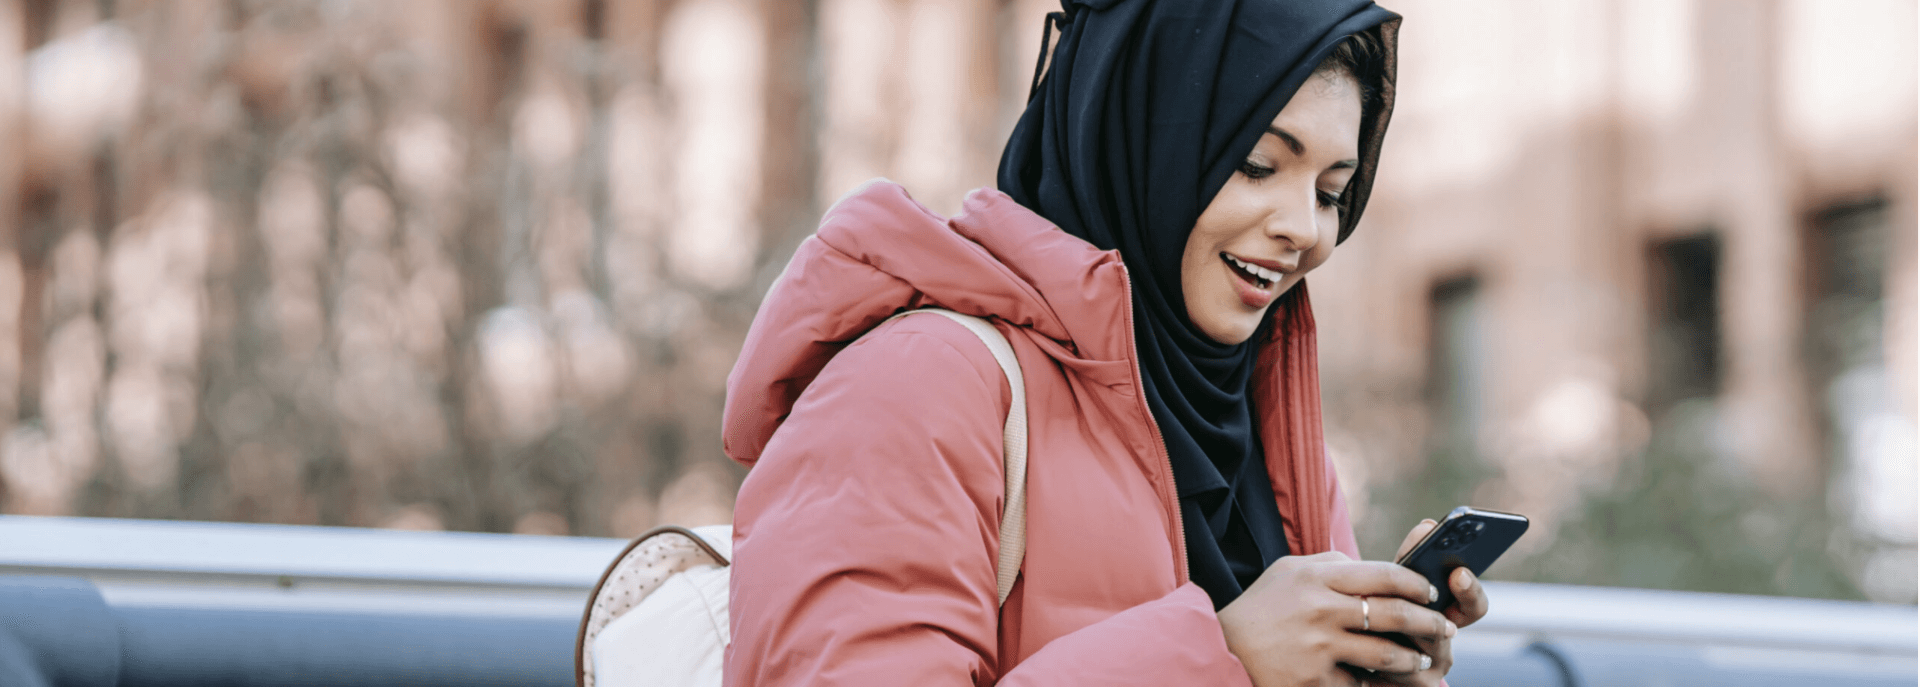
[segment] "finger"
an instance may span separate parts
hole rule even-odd
[[[1400,565],[1378,561],[1353,561],[1322,566],[1316,571],[1325,585],[1333,591],[1354,596],[1387,596],[1401,598],[1419,603],[1427,603],[1438,597],[1438,590],[1421,575]]]
[[[1336,669],[1329,674],[1322,684],[1331,685],[1337,685],[1341,687],[1368,687],[1372,684],[1368,678],[1372,673],[1354,667],[1336,664]]]
[[[1433,519],[1424,519],[1413,528],[1400,545],[1395,556],[1396,560],[1402,558],[1438,524]]]
[[[1377,636],[1348,632],[1336,645],[1334,655],[1338,662],[1383,673],[1414,673],[1431,667],[1433,659],[1428,655]]]
[[[1368,687],[1391,685],[1410,687],[1429,687],[1437,682],[1426,679],[1427,673],[1416,672],[1412,673],[1399,673],[1377,672],[1372,674],[1367,682],[1363,683]]]
[[[1348,562],[1354,559],[1339,550],[1330,550],[1305,557],[1307,560],[1319,562]]]
[[[1323,565],[1350,562],[1351,558],[1338,551],[1329,551],[1305,556],[1284,556],[1262,573],[1262,578],[1270,574],[1284,574],[1291,571]]]
[[[1439,665],[1444,657],[1451,657],[1450,648],[1451,638],[1430,638],[1409,636],[1414,649],[1434,658],[1435,664]]]
[[[1426,668],[1410,672],[1399,672],[1381,671],[1370,675],[1373,684],[1430,687],[1446,684],[1443,680],[1452,666],[1450,642],[1442,641],[1430,647],[1422,643],[1416,649],[1429,658]]]
[[[1402,599],[1387,597],[1371,597],[1363,600],[1367,603],[1355,605],[1353,622],[1347,628],[1351,630],[1396,633],[1403,634],[1418,641],[1435,642],[1451,638],[1455,631],[1455,626],[1439,613]]]
[[[1450,671],[1453,662],[1449,641],[1442,641],[1433,646],[1421,646],[1417,649],[1430,658],[1430,667],[1411,673],[1378,673],[1379,678],[1385,683],[1426,686],[1437,685],[1444,685],[1443,679]]]
[[[1465,568],[1458,568],[1449,577],[1449,586],[1457,601],[1446,609],[1446,617],[1460,627],[1466,627],[1484,617],[1489,609],[1489,601],[1479,580],[1471,571]]]
[[[1329,550],[1325,552],[1303,556],[1289,556],[1281,558],[1275,565],[1289,565],[1295,567],[1303,567],[1309,565],[1315,565],[1347,562],[1352,560],[1342,552]]]

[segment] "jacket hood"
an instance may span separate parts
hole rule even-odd
[[[978,189],[966,197],[961,215],[947,220],[917,203],[898,185],[878,179],[850,193],[828,210],[817,233],[802,243],[758,311],[728,382],[723,424],[723,448],[731,458],[751,468],[804,391],[834,355],[889,316],[904,309],[935,306],[966,314],[1003,320],[1061,366],[1089,372],[1117,361],[1135,367],[1129,280],[1120,256],[1065,233],[998,190]],[[1331,549],[1337,490],[1324,450],[1314,321],[1304,281],[1275,303],[1276,324],[1260,346],[1251,388],[1270,474],[1284,520],[1291,551],[1304,555]]]
[[[892,181],[874,180],[845,196],[827,211],[816,234],[803,242],[760,306],[728,382],[723,431],[725,452],[743,465],[752,466],[802,393],[833,356],[884,319],[904,309],[934,306],[969,315],[996,318],[1026,329],[1035,343],[1058,360],[1128,361],[1131,351],[1126,273],[1119,256],[1067,234],[997,190],[977,189],[966,198],[961,214],[949,220],[923,207]]]

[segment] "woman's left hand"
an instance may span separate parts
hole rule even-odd
[[[1488,610],[1488,601],[1480,581],[1466,568],[1457,568],[1449,575],[1448,585],[1456,601],[1444,610],[1443,615],[1458,627],[1465,628],[1485,616]],[[1439,685],[1452,666],[1450,638],[1414,639],[1418,648],[1433,659],[1433,665],[1427,670],[1411,673],[1375,673],[1367,677],[1370,683],[1417,685]],[[1438,524],[1429,518],[1418,523],[1403,541],[1396,553],[1396,560],[1402,557]]]

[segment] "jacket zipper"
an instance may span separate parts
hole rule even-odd
[[[1133,304],[1131,298],[1131,277],[1123,261],[1120,265],[1123,275],[1123,292],[1125,296],[1126,332],[1132,377],[1135,385],[1135,398],[1152,436],[1164,469],[1162,474],[1169,493],[1174,494],[1170,501],[1166,493],[1162,495],[1163,505],[1172,516],[1177,584],[1184,584],[1189,581],[1189,575],[1183,518],[1179,506],[1170,454],[1144,393],[1144,385],[1139,365],[1137,342],[1135,337]]]

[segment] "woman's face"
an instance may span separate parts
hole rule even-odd
[[[1182,256],[1181,283],[1187,312],[1194,325],[1217,342],[1236,345],[1250,338],[1275,300],[1331,256],[1340,226],[1336,203],[1356,168],[1361,105],[1357,86],[1350,76],[1324,73],[1311,76],[1276,117],[1245,160],[1196,221]]]

